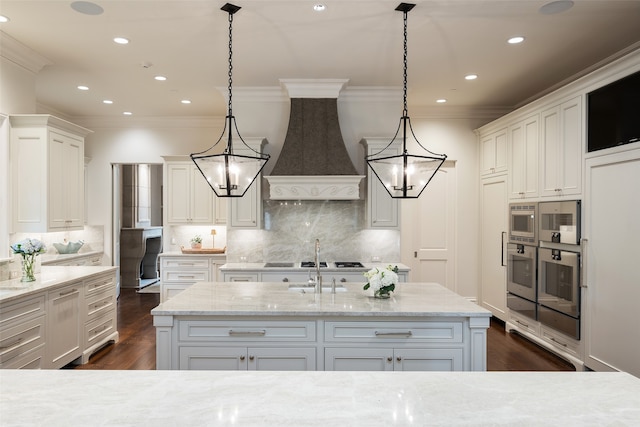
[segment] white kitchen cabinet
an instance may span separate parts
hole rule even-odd
[[[0,305],[0,368],[40,368],[44,367],[45,330],[46,326],[45,315],[45,296],[42,294],[16,302],[5,303]]]
[[[316,371],[316,347],[304,348],[291,347],[279,348],[241,347],[181,347],[179,355],[179,369],[184,370],[251,370],[274,371]]]
[[[117,308],[116,285],[116,278],[114,274],[108,273],[86,280],[84,284],[85,298],[84,328],[83,349],[81,363],[87,363],[91,354],[92,354],[107,342],[113,339],[117,334]]]
[[[540,197],[552,197],[581,195],[582,189],[582,175],[584,112],[582,97],[579,96],[542,111],[540,115],[541,125],[540,148]]]
[[[47,298],[47,362],[48,366],[55,369],[60,368],[76,359],[82,355],[84,325],[82,321],[84,309],[83,305],[84,297],[83,283],[80,281],[49,292]]]
[[[366,224],[366,228],[381,229],[399,229],[400,205],[398,200],[391,197],[388,192],[377,177],[365,163],[367,175],[367,194],[366,205],[367,209]],[[389,144],[390,139],[376,138],[366,138],[361,143],[365,146],[365,151],[367,156],[379,153]],[[401,147],[397,144],[395,144],[393,154],[401,154]],[[391,147],[386,151],[391,152]]]
[[[325,353],[325,370],[330,371],[461,371],[463,364],[463,349],[421,349],[391,348],[326,348]]]
[[[485,176],[507,172],[507,127],[480,136],[481,164],[481,175]]]
[[[12,179],[13,232],[44,232],[82,229],[84,225],[84,139],[91,131],[50,115],[15,115],[9,117],[11,128],[11,175],[16,179]]]
[[[234,197],[229,200],[228,205],[228,227],[242,229],[260,229],[262,226],[262,198],[261,194],[262,182],[262,175],[260,174],[251,185],[243,197]],[[244,138],[245,143],[257,152],[261,153],[264,145],[268,142],[263,138]],[[255,152],[247,148],[242,144],[237,144],[234,147],[234,153],[248,155],[255,155]]]
[[[201,281],[213,282],[217,281],[218,267],[225,262],[226,256],[222,255],[170,255],[160,254],[161,275],[162,277],[160,285],[161,302],[166,301],[194,284]]]
[[[222,282],[275,282],[306,283],[311,278],[315,277],[316,272],[315,268],[301,268],[295,267],[278,269],[280,268],[226,268],[222,272]],[[355,282],[361,282],[364,286],[366,279],[363,274],[368,268],[359,270],[338,268],[321,268],[320,270],[323,281],[325,287],[329,286],[335,277],[336,283]],[[409,270],[405,269],[398,272],[399,282],[407,282]]]
[[[537,197],[538,193],[538,163],[539,117],[537,113],[531,115],[509,127],[509,138],[508,142],[509,154],[509,195],[510,199],[519,199]]]
[[[637,184],[640,176],[640,147],[629,150],[630,145],[616,150],[622,151],[605,155],[604,149],[586,161],[586,184],[583,206],[585,213],[582,279],[583,340],[585,344],[585,365],[593,370],[602,371],[620,370],[640,377],[640,329],[637,315],[640,308],[640,278],[638,242],[640,238],[638,215],[640,208],[640,188]]]
[[[182,156],[165,156],[166,191],[165,196],[166,224],[174,225],[222,224],[227,220],[223,216],[217,217],[225,206],[226,201],[217,198],[197,167],[191,161],[181,160]]]
[[[506,175],[483,179],[481,183],[480,248],[480,287],[479,294],[481,306],[491,311],[494,316],[506,321],[507,303],[505,246],[507,242],[508,211]]]

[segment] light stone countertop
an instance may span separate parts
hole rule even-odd
[[[190,254],[186,254],[179,251],[171,251],[169,252],[163,252],[158,254],[158,258],[167,257],[207,257],[211,258],[212,257],[215,259],[226,260],[227,255],[224,253],[213,254],[205,253],[197,254],[199,253]]]
[[[41,263],[43,266],[53,262],[64,260],[65,261],[81,258],[90,257],[96,255],[103,255],[103,251],[93,250],[95,251],[80,252],[72,254],[45,254],[41,255]]]
[[[301,261],[295,261],[293,267],[266,267],[264,262],[257,263],[249,262],[243,262],[227,263],[219,267],[221,271],[241,270],[246,271],[285,271],[300,272],[315,271],[315,267],[300,267]],[[364,272],[376,267],[383,269],[390,265],[398,266],[399,271],[410,271],[409,267],[401,263],[387,262],[373,263],[362,262],[364,267],[335,267],[334,261],[327,261],[328,266],[319,268],[321,272],[333,272],[337,271],[352,272]]]
[[[107,266],[41,266],[41,272],[35,274],[36,280],[32,282],[21,282],[21,278],[0,281],[0,302],[4,303],[46,290],[54,289],[60,287],[77,280],[84,280],[96,275],[117,269],[117,267]]]
[[[362,289],[364,283],[340,283],[347,291],[331,294],[325,287],[322,294],[316,294],[312,291],[290,291],[288,283],[240,282],[227,283],[221,282],[199,282],[151,310],[151,315],[199,315],[272,316],[429,316],[464,317],[491,317],[491,312],[471,302],[436,283],[400,283],[390,299],[375,299]]]
[[[54,370],[32,371],[1,370],[0,375],[0,423],[3,427],[24,426],[70,427],[79,426],[275,426],[279,427],[378,426],[561,426],[565,427],[640,426],[640,379],[626,373],[574,372],[308,372],[226,371],[122,371]]]

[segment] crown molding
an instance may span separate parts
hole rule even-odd
[[[37,74],[44,66],[53,64],[53,62],[15,39],[4,32],[0,31],[0,56],[22,67],[35,74]]]
[[[73,121],[91,129],[118,128],[138,128],[145,127],[159,129],[201,128],[209,128],[220,129],[224,127],[225,117],[129,117],[83,116],[73,117]]]

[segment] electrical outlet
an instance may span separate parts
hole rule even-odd
[[[8,278],[13,279],[18,278],[19,274],[19,271],[10,271],[10,277]]]
[[[176,240],[175,238],[171,238],[171,245],[176,245]]]
[[[378,256],[372,256],[371,259],[372,262],[380,262],[380,257]]]

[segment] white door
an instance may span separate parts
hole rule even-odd
[[[401,251],[403,263],[411,267],[410,282],[436,282],[453,291],[457,290],[455,270],[455,229],[456,171],[454,162],[446,162],[441,168],[418,199],[402,200],[401,213],[403,218],[401,236],[402,247]]]
[[[594,370],[621,370],[640,377],[640,331],[638,317],[640,306],[640,271],[637,266],[640,260],[638,245],[640,238],[640,225],[638,213],[640,209],[640,149],[587,160],[586,189],[584,208],[585,224],[583,237],[587,239],[583,264],[586,275],[583,279],[583,295],[585,355],[585,365]]]

